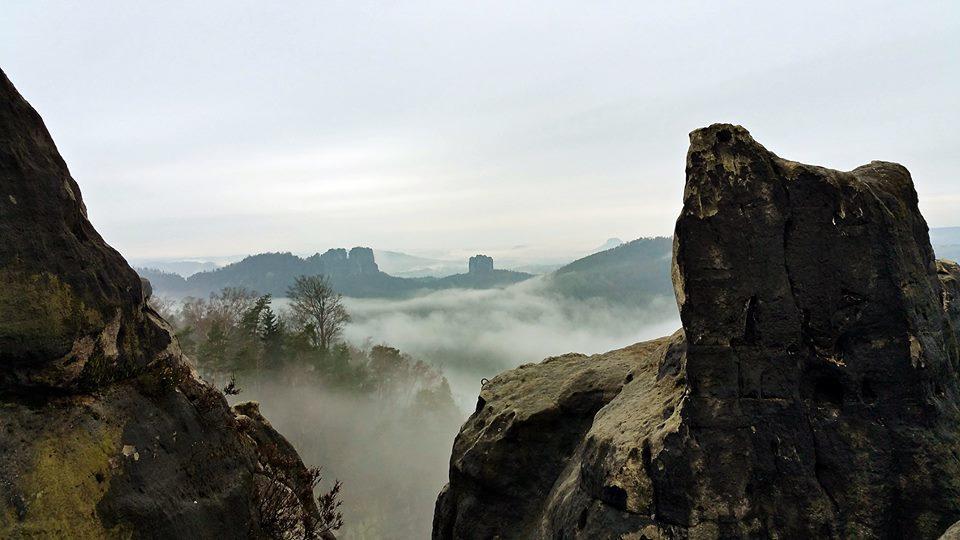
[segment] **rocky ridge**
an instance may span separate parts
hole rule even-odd
[[[433,538],[621,538],[936,538],[960,517],[960,415],[957,376],[960,317],[960,270],[954,262],[935,261],[910,174],[897,163],[874,162],[845,173],[782,159],[765,149],[740,126],[720,124],[692,132],[683,208],[674,237],[673,275],[683,329],[673,336],[596,356],[567,355],[502,373],[482,388],[475,413],[466,421],[454,444],[449,481],[437,501]]]
[[[242,287],[261,293],[268,293],[278,297],[284,296],[296,278],[302,275],[323,275],[328,277],[335,290],[345,296],[365,298],[398,298],[409,297],[429,291],[453,288],[469,288],[478,289],[502,287],[531,278],[531,274],[493,268],[493,259],[483,256],[471,257],[467,273],[449,275],[441,278],[431,277],[408,278],[390,275],[380,270],[372,249],[365,247],[354,247],[348,252],[342,248],[330,249],[323,253],[304,258],[288,253],[264,253],[247,257],[242,260],[212,271],[195,273],[188,278],[166,272],[143,268],[138,271],[153,283],[159,294],[180,297],[192,295],[203,297],[227,287]]]
[[[201,381],[181,352],[169,326],[147,305],[148,289],[119,253],[108,246],[88,221],[80,192],[39,116],[0,71],[0,420],[0,538],[66,537],[75,538],[305,538],[330,537],[318,529],[320,518],[312,492],[311,475],[289,443],[270,426],[252,402],[230,409],[221,392]]]

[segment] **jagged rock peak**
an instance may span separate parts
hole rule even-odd
[[[451,461],[450,482],[438,499],[433,538],[906,538],[936,538],[960,517],[960,463],[954,454],[960,431],[958,407],[959,269],[952,263],[935,261],[910,175],[903,166],[877,161],[845,173],[781,159],[758,144],[744,128],[720,123],[691,133],[683,205],[674,236],[674,282],[684,330],[679,335],[605,355],[552,359],[499,375],[482,389],[478,408],[458,435]],[[564,381],[556,394],[541,381]]]
[[[332,262],[336,261],[341,262],[345,262],[348,258],[348,253],[346,249],[342,248],[330,248],[320,256],[321,260]]]
[[[326,270],[331,273],[351,275],[368,274],[375,274],[379,273],[379,268],[375,260],[373,249],[366,247],[353,247],[348,251],[343,248],[333,248],[328,250],[319,256],[319,260],[327,267]]]
[[[295,451],[251,405],[230,409],[222,393],[201,380],[184,358],[169,326],[146,303],[150,288],[100,236],[88,221],[80,192],[40,118],[0,70],[0,408],[0,538],[194,538],[239,537],[272,538],[313,537],[319,517],[308,472]]]
[[[364,274],[374,274],[379,272],[379,268],[375,260],[374,253],[372,249],[368,247],[353,247],[349,253],[349,259],[354,266],[357,273]]]
[[[473,274],[485,274],[493,272],[494,268],[494,263],[493,258],[482,254],[480,254],[470,257],[468,264],[468,273]]]

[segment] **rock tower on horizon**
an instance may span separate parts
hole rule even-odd
[[[468,264],[468,274],[489,274],[493,272],[494,268],[494,263],[493,258],[482,254],[480,254],[470,257]]]

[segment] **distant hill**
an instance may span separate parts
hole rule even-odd
[[[608,239],[600,246],[594,249],[590,253],[592,254],[597,253],[611,249],[615,248],[625,243],[622,239],[614,237]]]
[[[930,239],[936,255],[939,258],[953,260],[955,261],[960,260],[960,227],[947,227],[943,228],[934,228],[930,229]]]
[[[335,289],[347,297],[405,297],[420,291],[454,288],[495,288],[530,279],[531,274],[494,269],[492,259],[481,255],[471,258],[467,272],[439,278],[430,277],[408,278],[394,276],[381,271],[370,248],[354,247],[349,251],[339,248],[305,258],[288,253],[267,253],[250,256],[242,260],[212,271],[196,273],[187,278],[171,273],[149,268],[138,268],[140,275],[150,280],[155,291],[159,294],[177,297],[192,296],[203,297],[227,287],[242,287],[261,293],[268,293],[277,297],[283,297],[297,276],[304,275],[325,275],[329,277]]]
[[[598,298],[621,304],[639,304],[660,296],[674,296],[671,275],[672,239],[667,237],[638,239],[577,260],[548,275],[549,288],[558,294],[579,299]]]
[[[536,274],[546,274],[554,271],[564,266],[564,263],[530,263],[512,267],[510,269],[515,271]]]
[[[180,260],[150,259],[131,259],[129,262],[136,267],[148,268],[167,273],[171,273],[179,275],[183,277],[188,277],[199,272],[208,271],[216,269],[219,265],[214,262],[210,261]]]

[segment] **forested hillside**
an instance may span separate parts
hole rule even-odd
[[[138,273],[149,280],[159,294],[176,297],[204,297],[228,287],[240,287],[277,297],[285,296],[296,277],[303,275],[323,275],[328,277],[336,291],[346,296],[362,298],[369,297],[396,298],[409,296],[419,291],[452,288],[487,288],[504,286],[531,278],[531,274],[491,268],[487,271],[475,271],[439,278],[430,277],[408,278],[396,277],[381,271],[370,248],[355,247],[348,251],[344,249],[330,249],[324,253],[302,258],[290,253],[266,253],[249,256],[240,261],[212,271],[196,273],[188,278],[150,268],[139,268]]]
[[[673,296],[673,291],[670,274],[672,239],[665,237],[638,239],[575,261],[559,269],[548,276],[550,289],[564,296],[580,299],[600,298],[619,304],[641,305],[658,296]]]

